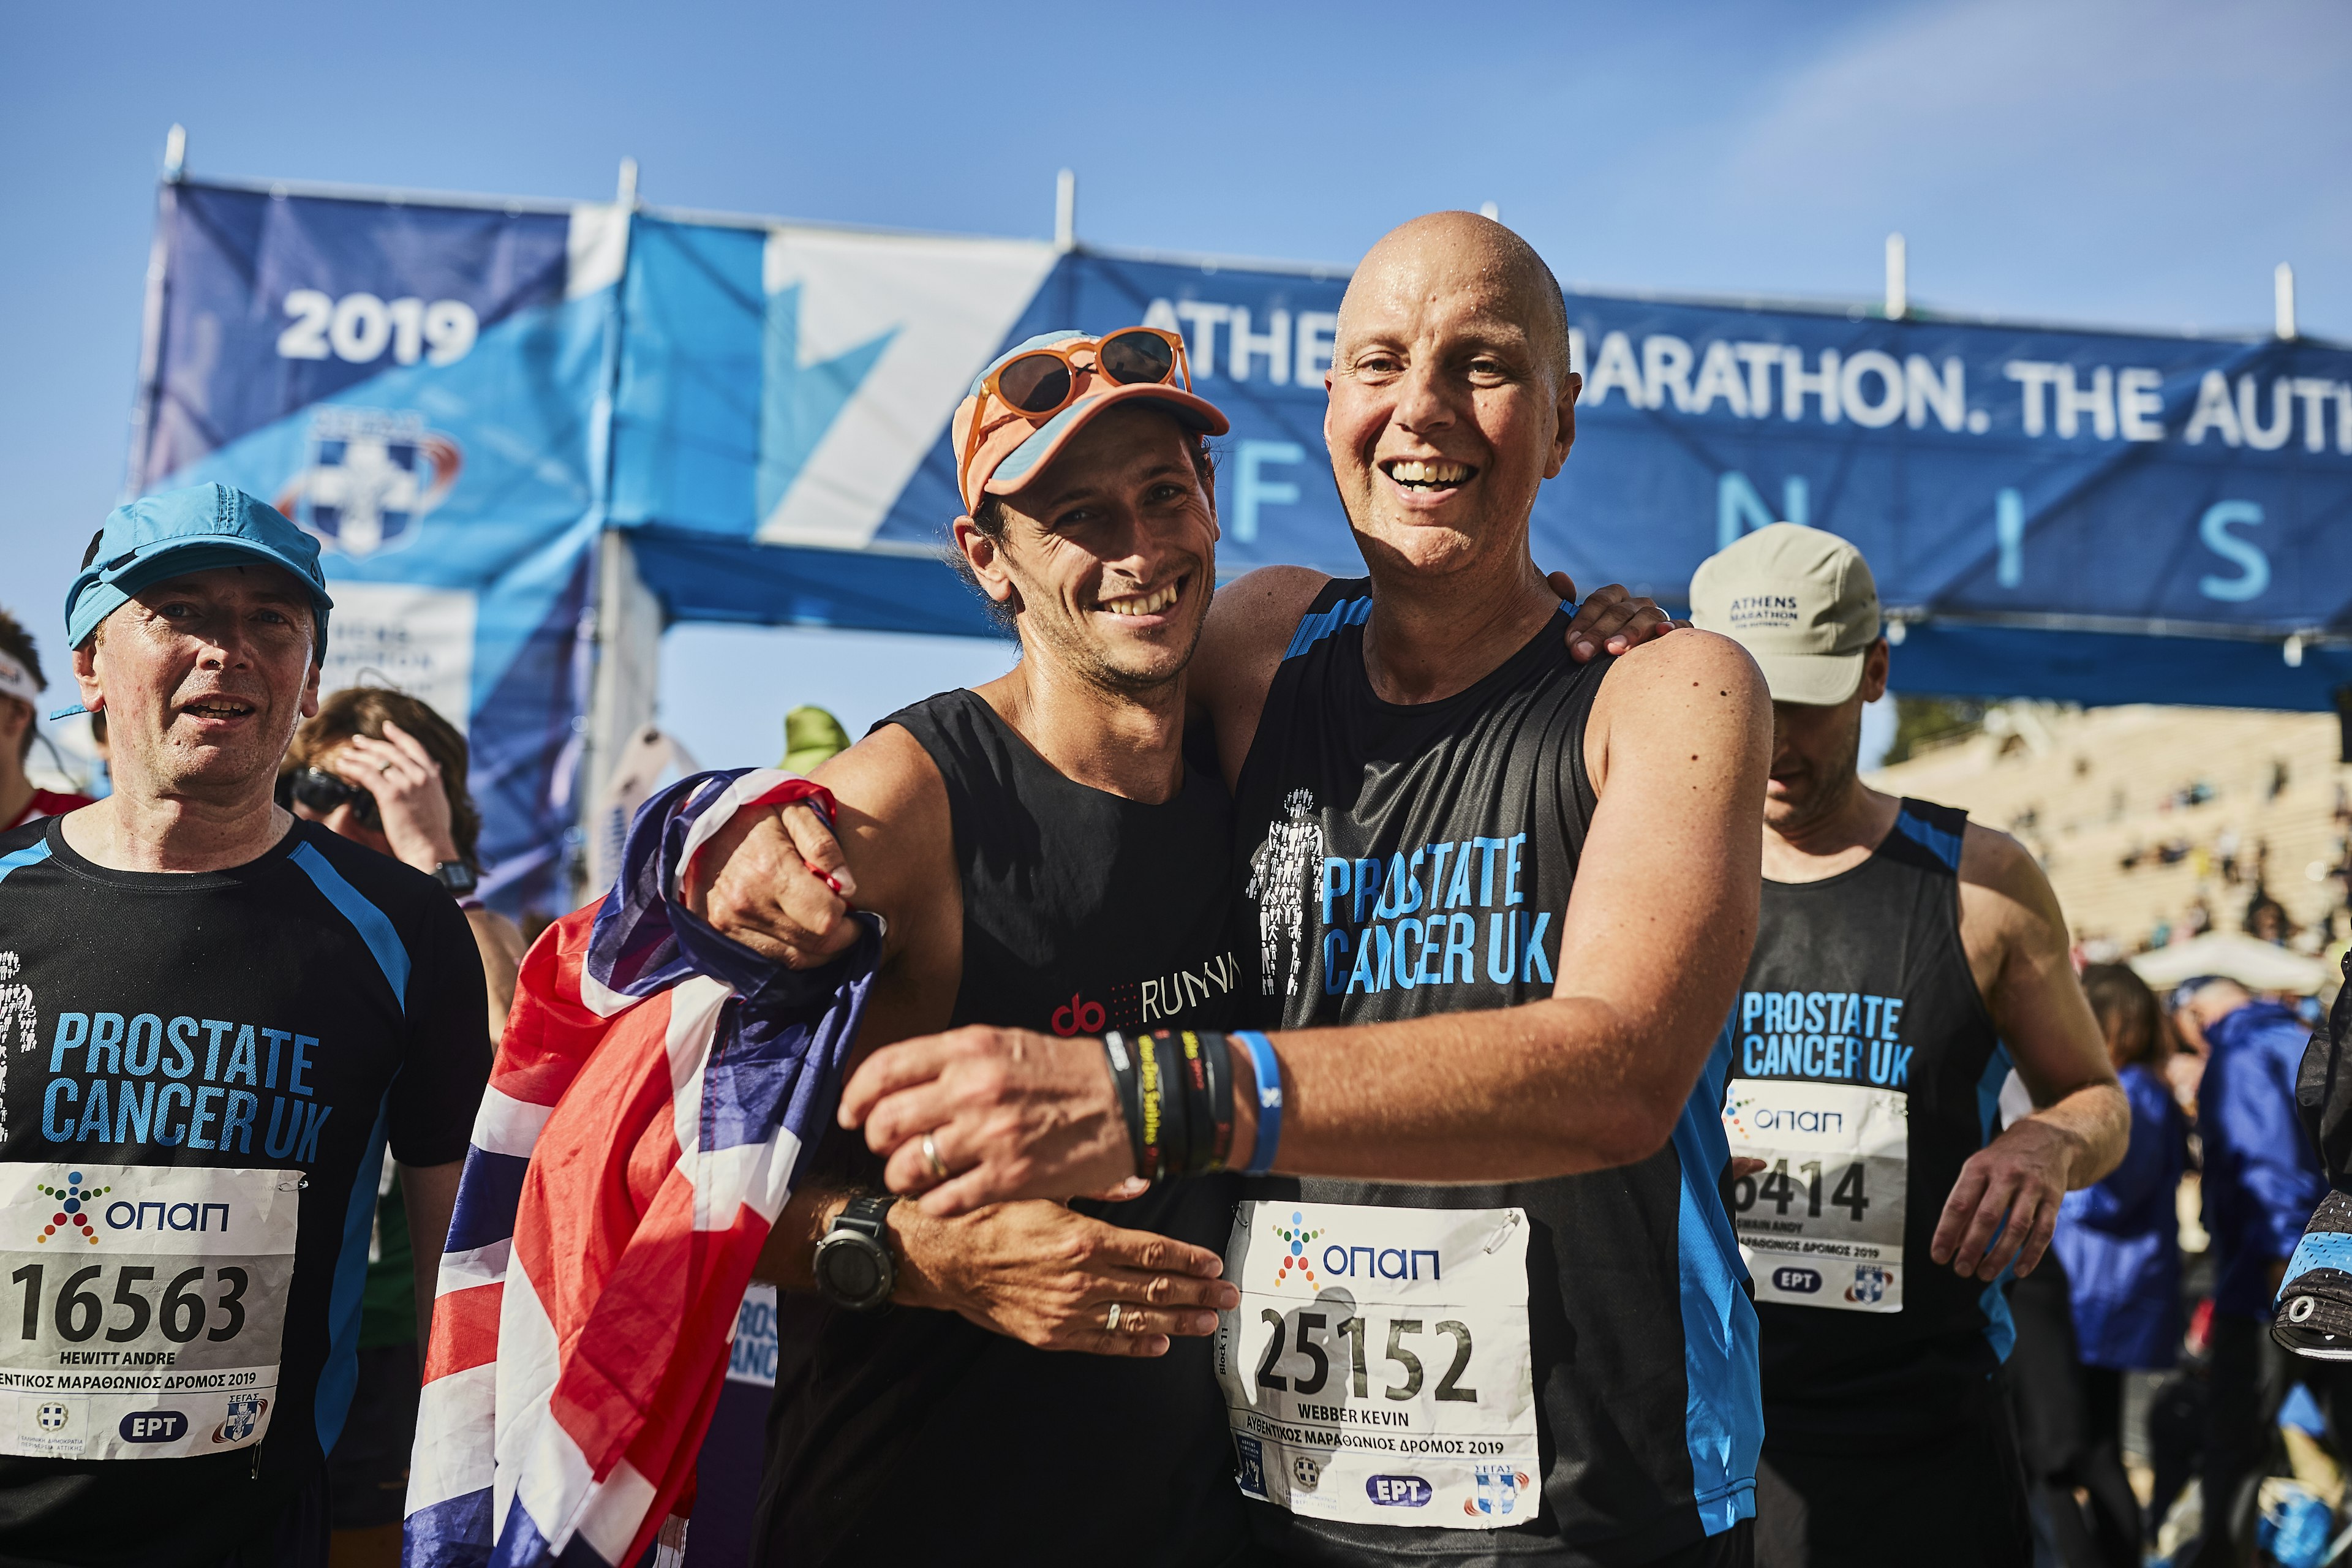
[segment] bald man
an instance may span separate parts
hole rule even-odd
[[[1265,1175],[1238,1212],[1224,1270],[1244,1293],[1216,1344],[1241,1484],[1260,1542],[1279,1558],[1324,1563],[1745,1564],[1760,1429],[1754,1313],[1719,1187],[1728,1157],[1717,1111],[1731,1058],[1727,1019],[1757,926],[1769,702],[1757,667],[1729,640],[1686,631],[1585,664],[1563,645],[1567,619],[1528,550],[1533,500],[1570,455],[1578,392],[1558,284],[1527,244],[1490,220],[1448,212],[1404,225],[1366,256],[1340,309],[1325,428],[1336,480],[1370,574],[1351,581],[1271,567],[1218,592],[1191,675],[1235,794],[1244,1006],[1271,1033],[1202,1039],[1258,1091],[1235,1095],[1231,1147]],[[1097,1192],[1138,1172],[1102,1041],[970,1027],[883,1048],[852,1078],[842,1112],[887,1160],[887,1180],[938,1215],[1010,1198]]]

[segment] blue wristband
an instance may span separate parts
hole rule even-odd
[[[1257,1122],[1255,1144],[1244,1171],[1251,1174],[1264,1173],[1271,1170],[1277,1151],[1281,1131],[1283,1102],[1280,1062],[1267,1036],[1255,1031],[1234,1031],[1228,1037],[1243,1044],[1251,1062],[1256,1089]]]

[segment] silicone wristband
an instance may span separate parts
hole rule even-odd
[[[1184,1113],[1181,1089],[1171,1043],[1163,1036],[1141,1035],[1131,1040],[1139,1063],[1139,1136],[1144,1152],[1138,1172],[1151,1182],[1165,1180],[1171,1173],[1171,1152],[1184,1148]]]
[[[1209,1096],[1206,1037],[1192,1030],[1174,1033],[1170,1047],[1181,1077],[1186,1120],[1181,1173],[1202,1173],[1215,1170],[1216,1125]]]
[[[1255,1141],[1245,1171],[1255,1175],[1271,1171],[1279,1145],[1284,1099],[1279,1058],[1268,1037],[1256,1031],[1236,1031],[1229,1037],[1242,1044],[1251,1062],[1257,1097],[1258,1115]]]
[[[1116,1098],[1127,1128],[1138,1174],[1151,1180],[1151,1168],[1146,1162],[1146,1151],[1141,1132],[1142,1120],[1139,1089],[1139,1073],[1132,1048],[1123,1036],[1113,1030],[1103,1037],[1104,1050],[1114,1081]]]

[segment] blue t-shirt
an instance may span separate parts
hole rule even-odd
[[[2273,1309],[2269,1266],[2290,1258],[2327,1184],[2296,1110],[2296,1072],[2312,1031],[2292,1010],[2273,1003],[2253,1001],[2207,1027],[2210,1056],[2200,1090],[2200,1131],[2202,1137],[2204,1222],[2216,1252],[2215,1310],[2268,1320]]]

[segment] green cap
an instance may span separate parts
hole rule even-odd
[[[784,721],[785,752],[781,764],[784,770],[804,775],[848,747],[851,742],[837,719],[826,710],[814,706],[801,706],[788,711]]]

